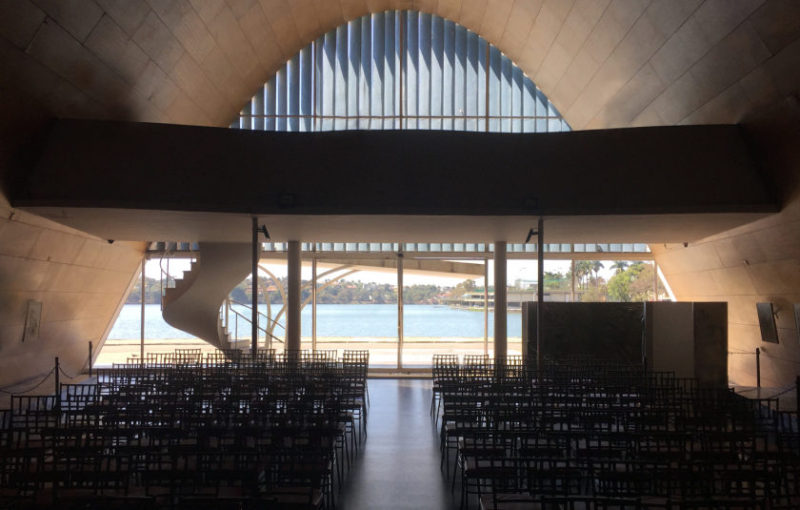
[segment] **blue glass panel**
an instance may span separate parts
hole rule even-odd
[[[405,128],[410,129],[415,129],[419,126],[415,118],[418,114],[418,73],[420,56],[418,49],[418,25],[419,13],[412,11],[407,11],[406,15],[405,56],[405,61],[406,65],[404,70],[406,78],[405,83],[405,110],[407,117]]]
[[[359,73],[361,57],[361,19],[357,19],[348,23],[348,51],[347,74],[347,129],[359,129],[359,109],[360,105],[359,100]]]
[[[431,48],[430,89],[430,114],[432,118],[430,128],[438,130],[442,129],[442,122],[441,118],[443,109],[443,97],[442,93],[444,81],[443,74],[445,65],[444,58],[444,33],[443,18],[436,16],[431,16]]]
[[[396,50],[395,13],[390,11],[384,14],[384,77],[382,95],[383,110],[384,120],[378,124],[385,129],[390,129],[394,127],[393,118],[397,114],[395,110],[394,91],[397,86],[396,81]]]
[[[299,106],[300,100],[300,87],[299,66],[300,56],[299,54],[290,60],[287,66],[287,105],[286,112],[288,116],[287,131],[299,131],[299,120],[298,116],[300,112]]]
[[[231,125],[246,129],[317,131],[348,129],[434,129],[509,132],[566,131],[570,129],[557,110],[513,62],[476,34],[453,22],[434,15],[409,10],[375,13],[353,20],[323,35],[296,55],[267,82],[241,111],[239,122]]]
[[[426,13],[419,13],[418,44],[419,57],[418,64],[418,86],[417,90],[418,98],[418,129],[431,129],[429,117],[431,112],[431,15]]]

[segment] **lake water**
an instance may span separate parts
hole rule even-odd
[[[355,337],[392,338],[397,336],[397,306],[393,304],[382,305],[336,304],[326,304],[317,306],[317,337]],[[484,338],[484,316],[482,311],[471,311],[455,309],[445,305],[404,305],[404,337]],[[145,305],[145,336],[149,339],[171,339],[194,338],[189,334],[171,327],[162,318],[159,304]],[[140,304],[129,304],[124,306],[117,321],[109,335],[108,339],[138,339],[140,335]],[[508,314],[508,337],[521,337],[521,314],[512,312]],[[311,306],[303,309],[301,316],[302,336],[311,337]],[[240,336],[249,336],[250,323],[239,321]],[[489,337],[493,336],[493,313],[489,313]],[[283,331],[276,327],[276,336],[283,336]],[[241,313],[249,316],[249,311],[241,307]],[[260,305],[260,310],[266,314],[266,305]],[[279,323],[284,324],[284,316]],[[274,314],[278,307],[273,307]]]

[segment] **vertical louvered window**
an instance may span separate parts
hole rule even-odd
[[[274,75],[242,110],[239,120],[231,126],[244,129],[278,131],[321,131],[363,129],[421,129],[515,133],[566,131],[570,128],[552,104],[528,77],[506,56],[478,35],[455,23],[434,15],[412,11],[387,11],[355,19],[320,37],[303,49]]]

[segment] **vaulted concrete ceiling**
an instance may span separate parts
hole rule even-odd
[[[800,2],[791,0],[230,0],[8,0],[0,3],[0,87],[6,90],[7,113],[22,98],[42,105],[44,116],[100,118],[226,126],[263,82],[309,41],[348,20],[388,9],[417,9],[449,18],[484,36],[512,58],[551,99],[574,129],[634,126],[739,122],[750,110],[777,102],[797,91],[800,80]]]

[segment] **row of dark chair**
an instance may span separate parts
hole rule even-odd
[[[55,505],[68,508],[284,508],[313,509],[334,507],[336,489],[340,487],[366,433],[368,351],[346,351],[340,359],[334,352],[277,356],[224,355],[208,361],[184,352],[171,357],[112,366],[98,372],[97,381],[90,384],[63,384],[57,395],[12,396],[10,409],[0,410],[0,508],[48,508]]]
[[[483,508],[615,508],[619,509],[742,508],[800,508],[800,444],[796,414],[781,412],[776,399],[747,400],[724,388],[702,388],[695,380],[676,378],[673,373],[651,372],[638,367],[605,362],[545,363],[540,371],[526,365],[519,356],[500,361],[480,356],[468,356],[463,361],[452,355],[436,355],[433,361],[433,386],[431,412],[439,429],[442,467],[454,486],[460,481],[462,508],[477,500]]]

